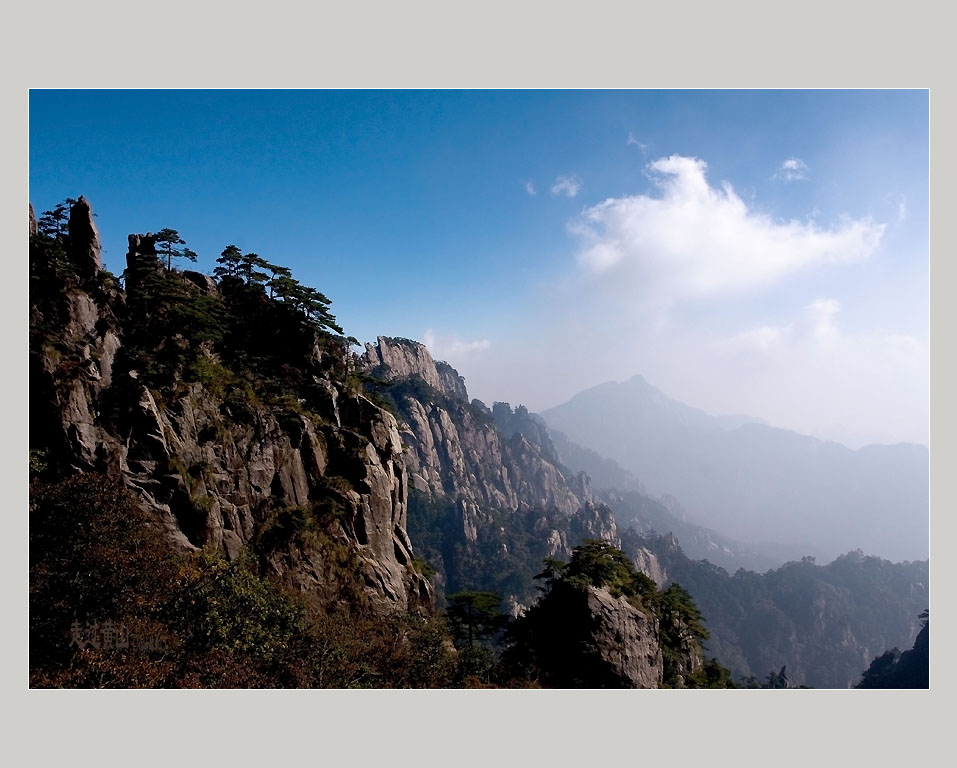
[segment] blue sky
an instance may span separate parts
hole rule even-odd
[[[122,272],[127,234],[175,227],[200,257],[199,268],[210,272],[220,251],[229,243],[290,267],[299,279],[324,291],[346,332],[366,342],[381,333],[420,339],[463,372],[472,395],[545,409],[596,383],[641,374],[668,394],[711,412],[745,412],[789,428],[857,443],[872,439],[927,441],[928,283],[928,99],[926,91],[354,91],[110,91],[32,91],[30,99],[30,200],[39,212],[68,196],[86,195],[97,213],[108,269]]]

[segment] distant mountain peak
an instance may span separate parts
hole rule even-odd
[[[715,416],[672,399],[637,374],[624,383],[607,382],[577,394],[567,402],[540,413],[550,428],[560,430],[569,440],[614,462],[638,478],[651,496],[674,495],[688,512],[688,521],[748,544],[805,542],[832,557],[855,547],[893,559],[919,559],[927,557],[928,502],[928,452],[911,445],[869,446],[857,450],[769,425],[750,416]]]

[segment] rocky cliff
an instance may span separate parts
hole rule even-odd
[[[556,588],[536,609],[536,626],[529,641],[535,663],[542,671],[543,683],[549,687],[626,688],[662,688],[664,665],[660,640],[660,623],[651,611],[641,610],[622,596],[614,597],[607,588],[590,586],[583,589]]]
[[[234,559],[243,548],[254,548],[275,575],[323,604],[361,597],[378,610],[432,607],[431,584],[413,569],[413,548],[406,531],[408,475],[396,418],[349,385],[343,373],[349,366],[347,346],[313,332],[302,348],[309,381],[299,396],[268,397],[231,373],[211,343],[192,344],[185,329],[157,339],[144,338],[142,306],[151,304],[149,316],[185,314],[206,299],[214,310],[223,309],[215,281],[204,277],[203,285],[161,267],[150,235],[131,235],[126,291],[101,267],[99,238],[88,202],[82,196],[70,212],[68,237],[37,239],[31,216],[31,448],[60,473],[99,472],[131,490],[176,547],[186,550],[209,546]],[[152,380],[142,362],[147,352],[157,365],[178,366],[167,381]],[[300,526],[283,539],[275,534],[292,520]],[[267,300],[261,290],[253,298],[259,305]],[[248,295],[255,287],[241,286]]]
[[[539,441],[548,437],[544,432],[531,439],[522,431],[500,429],[492,412],[477,400],[469,402],[464,381],[448,364],[433,361],[426,347],[414,341],[379,337],[376,345],[368,345],[360,366],[371,376],[387,382],[403,422],[401,436],[408,449],[406,460],[413,488],[439,496],[452,496],[472,509],[485,506],[514,510],[526,510],[532,507],[554,508],[566,516],[572,516],[593,500],[587,477],[582,473],[566,478],[550,446]],[[595,530],[596,536],[615,536],[612,520],[607,531]],[[495,413],[512,412],[506,403],[496,403]]]
[[[707,635],[700,624],[700,615],[687,594],[679,586],[660,591],[651,580],[637,572],[620,551],[604,542],[592,541],[575,548],[568,564],[551,561],[543,574],[542,597],[512,626],[512,662],[528,676],[549,687],[634,688],[687,687],[724,687],[729,677],[712,662],[705,662],[699,640]]]
[[[457,544],[466,549],[454,558],[465,563],[470,552],[483,562],[472,565],[491,574],[497,571],[496,584],[483,583],[478,575],[469,582],[472,587],[499,588],[522,599],[530,596],[530,572],[516,578],[524,583],[504,586],[509,568],[504,561],[518,549],[527,554],[522,569],[536,571],[543,556],[569,556],[572,547],[586,537],[618,543],[618,530],[609,508],[595,503],[586,474],[570,472],[559,464],[545,429],[531,420],[523,406],[513,412],[508,404],[496,403],[493,411],[477,400],[469,401],[463,378],[447,364],[434,361],[425,346],[411,340],[379,337],[375,345],[368,345],[357,366],[369,377],[374,394],[386,400],[397,414],[410,486],[441,509],[440,519],[430,518],[428,530],[419,529],[431,562],[439,567],[441,580],[447,581],[451,552]],[[448,585],[455,589],[464,585],[454,577]],[[444,535],[439,543],[433,535],[440,527]]]

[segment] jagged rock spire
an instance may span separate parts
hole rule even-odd
[[[104,268],[101,256],[101,245],[98,231],[95,224],[91,207],[89,202],[83,195],[71,206],[68,227],[70,238],[70,256],[80,275],[87,278],[95,277]]]

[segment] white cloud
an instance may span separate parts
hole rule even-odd
[[[648,145],[640,141],[635,137],[633,133],[629,132],[628,139],[625,145],[636,145],[641,151],[643,156],[647,154]]]
[[[722,353],[737,355],[780,353],[793,350],[795,346],[827,346],[833,344],[839,335],[836,320],[842,306],[836,299],[819,298],[804,307],[802,314],[799,318],[783,326],[762,325],[747,329],[728,338],[718,340],[715,344],[715,349]]]
[[[426,329],[422,337],[422,341],[436,360],[444,359],[449,361],[458,360],[489,348],[492,343],[487,339],[483,339],[471,341],[464,341],[454,335],[444,334],[445,335],[436,334],[433,329]]]
[[[906,219],[908,211],[907,212],[906,197],[902,194],[898,203],[897,219],[898,223],[902,222]]]
[[[885,225],[867,219],[833,218],[833,212],[815,212],[809,221],[779,221],[759,208],[763,201],[742,201],[728,184],[709,183],[703,161],[675,155],[647,166],[655,186],[645,194],[611,199],[583,211],[567,225],[578,241],[578,261],[541,277],[538,292],[516,306],[504,332],[494,337],[494,353],[475,351],[452,364],[465,376],[471,394],[487,401],[506,400],[538,411],[561,403],[587,387],[640,374],[671,397],[714,413],[745,413],[806,434],[832,435],[836,423],[857,434],[883,433],[889,439],[927,442],[929,344],[920,319],[927,316],[925,279],[915,288],[886,271],[894,243],[885,242]],[[888,220],[893,222],[899,197],[895,194],[884,202]],[[878,246],[887,249],[888,260],[872,258]],[[452,357],[451,343],[442,352]]]
[[[837,335],[836,318],[841,309],[840,303],[833,299],[821,299],[816,300],[805,308],[806,315],[809,319],[809,325],[813,332],[815,338],[822,344],[830,343]]]
[[[732,353],[747,353],[755,351],[764,353],[782,349],[793,329],[792,325],[781,327],[762,325],[741,332],[727,339],[720,340],[716,345],[717,349]]]
[[[650,162],[648,169],[657,188],[658,196],[643,195],[609,199],[584,211],[568,228],[583,241],[577,259],[586,272],[599,280],[604,276],[638,296],[666,304],[681,298],[729,294],[768,285],[811,266],[862,261],[870,257],[880,242],[885,226],[866,219],[844,219],[832,228],[821,228],[813,222],[779,221],[749,208],[726,181],[719,189],[711,186],[706,177],[706,163],[700,159],[675,155]]]
[[[798,158],[790,158],[785,160],[772,177],[772,179],[780,179],[786,182],[799,180],[803,180],[807,178],[808,167],[803,161]]]
[[[524,184],[524,188],[528,195],[532,196],[536,196],[536,190],[533,181],[526,181]]]
[[[551,188],[551,194],[556,195],[563,194],[570,198],[574,198],[580,190],[582,185],[582,180],[576,176],[558,176]]]

